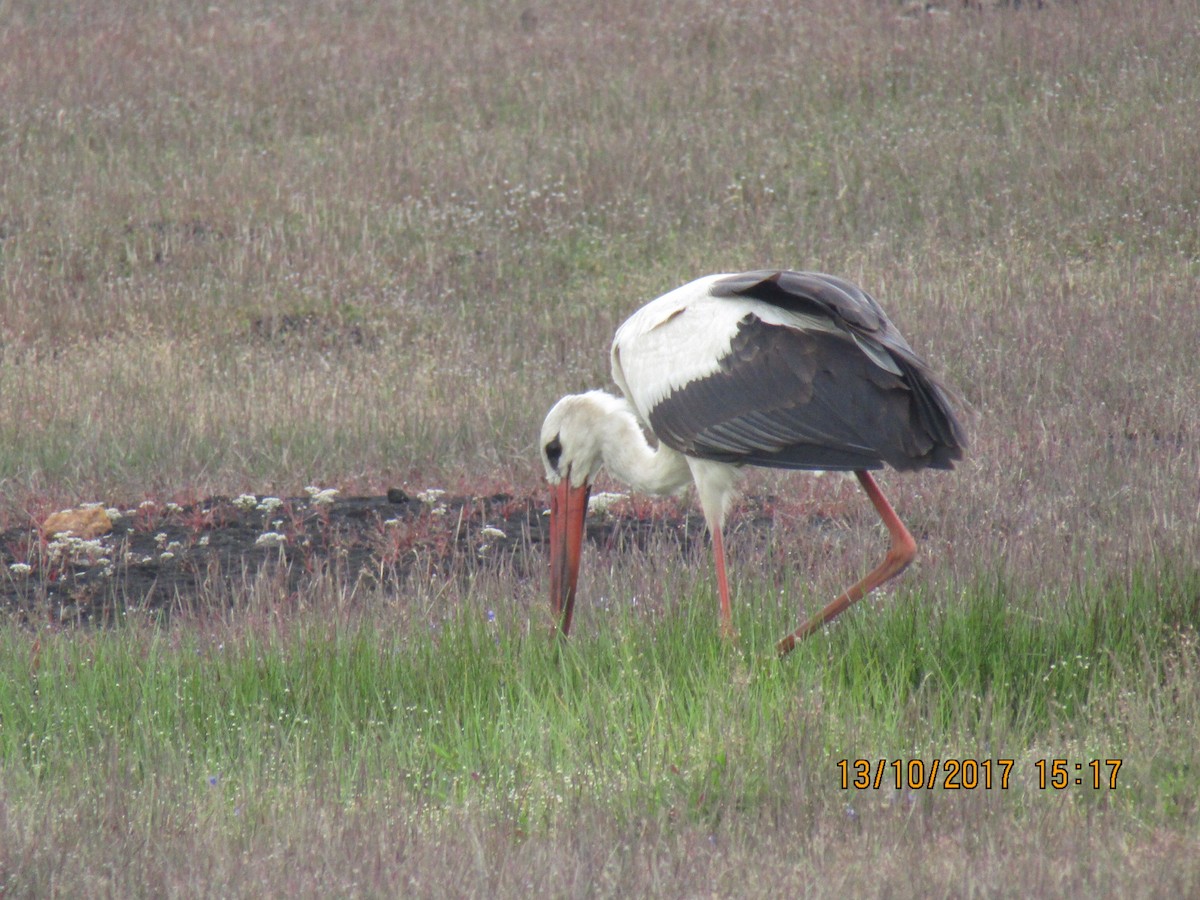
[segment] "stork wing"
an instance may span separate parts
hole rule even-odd
[[[620,328],[613,348],[614,376],[644,420],[664,444],[693,457],[782,468],[841,469],[952,467],[966,443],[947,393],[869,295],[842,279],[810,273],[764,271],[702,279],[650,303]]]

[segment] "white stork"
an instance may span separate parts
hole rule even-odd
[[[590,485],[603,466],[638,492],[672,494],[694,481],[713,543],[723,633],[733,635],[722,528],[740,466],[853,471],[890,532],[892,546],[881,564],[777,644],[780,655],[878,586],[903,571],[915,556],[916,544],[868,471],[887,464],[897,469],[952,468],[966,446],[965,433],[955,414],[953,394],[914,352],[871,296],[849,282],[825,274],[767,270],[705,276],[671,291],[639,309],[617,330],[611,349],[612,376],[625,397],[597,391],[565,396],[551,409],[542,427],[540,445],[547,479],[553,487],[550,540],[552,608],[563,635],[570,629]],[[648,444],[643,428],[655,435],[657,448]]]

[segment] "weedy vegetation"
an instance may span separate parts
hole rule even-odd
[[[776,266],[841,273],[875,294],[914,346],[963,391],[973,408],[972,451],[956,472],[881,476],[923,549],[913,569],[780,662],[772,643],[883,552],[870,505],[839,480],[748,473],[745,502],[773,524],[730,536],[739,642],[720,641],[706,549],[665,538],[646,548],[588,547],[573,639],[551,644],[544,581],[508,563],[425,574],[384,589],[327,576],[296,593],[265,577],[210,605],[88,629],[0,623],[0,894],[7,896],[693,895],[1180,896],[1200,894],[1200,378],[1200,3],[916,4],[883,2],[633,3],[52,3],[12,1],[0,5],[0,528],[27,524],[71,503],[298,493],[306,486],[540,492],[534,442],[543,413],[562,392],[607,384],[607,345],[617,324],[642,302],[701,273]],[[946,787],[946,760],[1013,761],[1005,784]],[[842,786],[862,758],[880,785]],[[1041,785],[1065,759],[1068,785]]]

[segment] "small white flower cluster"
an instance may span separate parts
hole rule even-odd
[[[107,551],[102,541],[98,539],[86,540],[79,538],[68,532],[63,532],[47,545],[47,549],[52,559],[77,559],[84,556],[89,560],[96,560],[104,556]]]
[[[9,565],[9,570],[14,576],[21,577],[29,575],[32,571],[32,566],[26,563],[13,563]]]
[[[481,557],[486,556],[490,551],[492,546],[490,542],[493,539],[501,539],[506,537],[506,533],[501,529],[490,526],[485,526],[479,530],[478,535],[483,539],[480,543],[477,549],[477,555]]]
[[[271,496],[264,497],[260,500],[255,494],[241,494],[232,501],[233,505],[245,511],[258,511],[270,514],[283,505],[284,501],[279,498]]]
[[[430,512],[431,515],[444,515],[448,512],[446,506],[441,502],[441,498],[446,494],[445,490],[438,488],[429,488],[417,494],[417,499],[423,503],[431,507]]]
[[[256,539],[256,545],[270,547],[281,547],[287,543],[287,539],[286,535],[276,532],[265,532]]]
[[[322,488],[310,485],[305,488],[313,503],[317,505],[329,505],[333,503],[339,491],[332,488],[322,489]]]
[[[629,495],[625,493],[603,492],[589,496],[588,511],[591,513],[607,513],[612,505],[620,501],[627,499]]]
[[[178,541],[170,541],[166,532],[160,532],[155,535],[155,542],[160,552],[160,561],[167,561],[174,559],[176,554],[183,549],[182,543]]]
[[[78,565],[103,567],[103,573],[110,576],[113,572],[113,565],[108,555],[109,551],[101,539],[84,540],[75,536],[69,532],[63,532],[46,545],[51,563],[69,563]]]

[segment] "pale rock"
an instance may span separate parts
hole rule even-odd
[[[105,508],[95,507],[82,507],[64,510],[52,514],[42,523],[41,530],[47,538],[68,532],[83,540],[91,540],[108,533],[112,530],[112,520]]]

